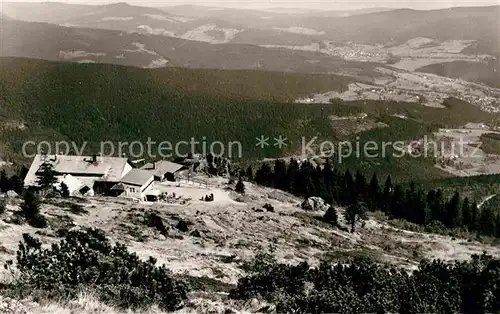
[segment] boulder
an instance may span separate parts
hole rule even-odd
[[[329,206],[322,198],[318,197],[311,197],[307,199],[301,204],[301,208],[308,211],[324,211],[328,210]]]
[[[12,190],[10,190],[6,192],[6,196],[9,198],[17,198],[19,195],[14,191]]]

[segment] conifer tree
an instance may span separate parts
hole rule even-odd
[[[489,236],[496,234],[496,216],[494,210],[489,206],[483,206],[481,209],[479,219],[480,230],[476,230],[482,235]]]
[[[8,177],[7,176],[5,169],[2,169],[0,173],[0,192],[7,192],[10,188],[10,181]]]
[[[393,188],[392,181],[390,175],[389,175],[386,180],[385,182],[382,199],[381,205],[382,209],[385,213],[389,215],[390,213],[390,208],[391,200],[393,192]]]
[[[445,220],[444,222],[447,227],[452,228],[458,227],[461,226],[462,220],[462,214],[460,204],[460,196],[458,190],[446,205],[446,211]]]
[[[380,202],[381,194],[380,187],[376,173],[374,173],[370,181],[368,192],[368,197],[370,201],[371,210],[375,211],[375,210],[379,209],[381,201]]]
[[[40,170],[41,174],[38,178],[38,185],[39,185],[41,189],[48,189],[52,187],[57,181],[57,180],[53,166],[51,163],[46,162],[41,165]]]
[[[470,205],[471,218],[470,222],[468,226],[470,231],[478,231],[479,227],[479,222],[480,212],[479,207],[476,201],[475,201]]]
[[[331,164],[329,159],[327,159],[322,172],[323,177],[323,181],[325,185],[325,189],[329,191],[332,191],[334,187],[335,175]]]
[[[273,179],[274,183],[274,187],[278,189],[285,190],[287,189],[287,172],[286,163],[285,161],[280,159],[276,159],[275,161],[274,170],[274,177]]]
[[[496,221],[495,226],[496,224],[496,230],[495,237],[500,238],[500,215],[498,212],[496,216]]]
[[[249,165],[246,171],[246,176],[248,181],[253,181],[254,179],[254,175],[253,170],[251,165]]]
[[[20,169],[18,173],[19,177],[20,177],[21,181],[25,179],[26,176],[29,171],[29,169],[23,165]]]
[[[354,202],[353,204],[349,205],[346,209],[344,213],[344,217],[351,227],[351,233],[355,233],[355,229],[356,223],[361,222],[367,219],[366,209],[366,205],[364,203],[360,202]]]
[[[5,198],[0,198],[0,215],[4,213],[6,210],[7,203]]]
[[[417,215],[419,211],[417,207],[418,207],[417,193],[415,184],[413,181],[410,183],[410,187],[406,191],[403,208],[405,209],[401,211],[399,218],[409,220],[407,221],[415,222],[418,220]]]
[[[356,189],[355,183],[349,169],[347,169],[343,177],[343,185],[341,189],[341,200],[343,204],[348,205],[354,204],[356,200],[355,196],[356,196],[355,188]]]
[[[18,195],[22,195],[23,194],[24,184],[23,180],[17,175],[15,175],[11,177],[10,180],[11,189],[17,193]]]
[[[463,201],[462,206],[462,225],[467,228],[469,229],[471,224],[472,218],[471,206],[470,203],[469,198],[466,197]]]
[[[296,181],[297,192],[302,195],[308,197],[317,196],[316,186],[313,179],[313,175],[314,169],[310,161],[304,161],[300,167],[299,174]]]
[[[390,214],[392,218],[394,218],[399,219],[403,217],[404,212],[405,198],[402,186],[397,184],[394,188],[394,192],[392,196],[390,208]]]
[[[366,177],[359,171],[357,171],[355,177],[355,183],[354,198],[355,198],[362,201],[366,201],[367,199],[367,184]]]
[[[272,181],[273,173],[271,168],[268,163],[263,163],[260,169],[256,172],[255,176],[255,180],[257,184],[265,186],[272,186],[273,180]]]
[[[238,193],[243,194],[245,193],[245,187],[241,177],[240,177],[235,187],[235,191]]]
[[[410,188],[407,192],[405,210],[405,216],[409,221],[417,224],[424,225],[430,222],[430,214],[429,214],[424,192],[420,189],[416,190],[415,185],[411,183]]]
[[[293,158],[291,158],[287,171],[287,185],[288,183],[287,190],[291,193],[297,196],[298,190],[296,182],[299,170],[299,166],[297,161]]]
[[[304,174],[304,186],[303,184],[305,196],[308,198],[310,197],[317,196],[315,184],[314,183],[310,173],[308,172]]]
[[[445,223],[446,219],[445,207],[443,202],[442,195],[442,191],[439,189],[436,191],[429,192],[428,197],[429,201],[429,205],[431,212],[431,219],[435,221],[439,221],[443,223]]]
[[[24,201],[21,205],[21,211],[23,215],[31,226],[38,228],[44,228],[47,226],[47,222],[44,216],[41,215],[40,210],[40,205],[41,203],[38,197],[34,192],[30,190],[26,190],[24,194]]]
[[[70,192],[68,186],[65,184],[67,183],[61,182],[61,193],[62,197],[66,198],[70,196]]]

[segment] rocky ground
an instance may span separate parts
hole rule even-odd
[[[118,198],[91,198],[84,200],[50,200],[43,205],[43,213],[50,219],[50,228],[38,231],[26,225],[17,225],[10,222],[11,213],[19,208],[20,199],[9,199],[8,211],[0,216],[0,262],[15,258],[18,243],[25,232],[36,233],[45,245],[58,241],[57,230],[86,227],[102,228],[112,240],[124,243],[141,257],[146,258],[150,256],[157,258],[159,264],[165,263],[176,275],[203,280],[211,279],[215,283],[213,292],[193,291],[188,305],[181,313],[221,313],[230,310],[243,313],[256,311],[264,305],[256,300],[245,304],[234,304],[226,298],[227,289],[245,274],[242,264],[252,259],[259,248],[273,248],[278,259],[282,262],[295,263],[306,260],[315,265],[319,260],[344,261],[349,257],[362,255],[410,269],[415,268],[421,259],[463,260],[485,251],[492,255],[500,256],[500,247],[483,244],[468,240],[406,231],[392,227],[378,214],[373,217],[353,234],[331,226],[318,219],[324,214],[324,206],[318,210],[303,210],[300,205],[302,200],[283,192],[246,183],[246,195],[240,195],[231,190],[235,187],[226,184],[227,179],[206,178],[209,186],[202,186],[198,184],[162,185],[157,188],[168,192],[171,198],[165,203],[140,203]],[[12,309],[11,313],[37,313],[119,313],[100,303],[91,295],[83,293],[78,300],[69,302],[47,303],[30,300],[16,301],[0,298],[0,312],[4,306]],[[146,224],[147,216],[154,212],[161,218],[168,230],[164,235]],[[200,200],[203,196],[214,193],[214,202],[207,202]],[[9,280],[10,273],[3,271],[3,280]],[[149,313],[160,313],[153,309]]]

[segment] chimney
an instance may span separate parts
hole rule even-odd
[[[59,154],[60,156],[64,156],[63,155],[62,151],[59,151],[58,153],[57,151],[54,157],[54,161],[57,161],[58,159]]]
[[[153,161],[153,170],[156,170],[156,161]]]
[[[97,155],[93,154],[95,155],[92,155],[92,162],[95,164],[97,164]]]

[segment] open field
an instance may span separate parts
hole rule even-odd
[[[421,38],[414,38],[400,45],[394,46],[386,45],[382,44],[374,45],[354,43],[338,43],[331,41],[324,41],[308,45],[298,46],[276,45],[264,45],[264,47],[271,48],[283,48],[295,50],[312,51],[320,52],[328,55],[342,58],[345,60],[366,62],[387,63],[396,68],[409,71],[413,71],[423,66],[446,62],[457,61],[463,61],[483,63],[493,59],[493,56],[485,55],[469,55],[461,52],[476,43],[472,40],[449,40],[441,42],[428,38]]]
[[[437,142],[441,144],[438,148],[438,166],[456,176],[469,176],[493,174],[500,174],[500,155],[489,153],[484,153],[482,139],[485,134],[500,134],[500,133],[493,131],[487,126],[483,124],[468,124],[465,128],[457,129],[441,129],[435,134]]]
[[[348,90],[343,92],[333,91],[325,93],[316,94],[307,98],[296,99],[297,102],[320,103],[324,103],[336,98],[347,101],[358,100],[388,100],[397,101],[418,102],[428,106],[440,107],[445,99],[453,97],[466,101],[477,106],[483,110],[494,113],[500,111],[500,89],[490,87],[482,84],[474,83],[459,79],[454,79],[443,77],[433,74],[393,70],[386,68],[379,67],[375,69],[379,75],[372,78],[372,83],[360,82],[354,82],[348,85]]]

